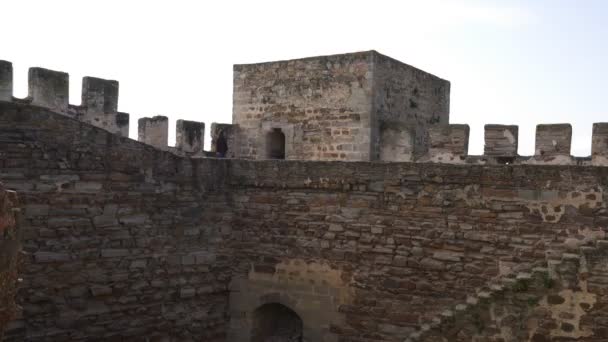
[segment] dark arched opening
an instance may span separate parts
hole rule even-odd
[[[285,159],[285,136],[283,132],[282,132],[280,128],[276,128],[267,134],[266,139],[266,152],[267,158],[274,159]]]
[[[286,306],[276,303],[262,305],[262,306],[255,310],[253,316],[252,337],[251,342],[303,342],[302,332],[303,328],[303,322],[297,314]]]

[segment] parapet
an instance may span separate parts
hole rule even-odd
[[[0,101],[4,101],[8,102],[12,101],[13,87],[13,74],[12,63],[5,61],[0,60]]]
[[[177,120],[176,125],[176,149],[185,153],[197,155],[202,155],[204,150],[204,142],[205,124],[201,122],[182,120]]]
[[[517,152],[518,146],[518,125],[505,125],[489,124],[484,126],[484,154],[480,156],[468,156],[468,149],[469,129],[468,125],[439,125],[430,127],[428,131],[429,149],[425,155],[414,160],[414,162],[427,162],[461,164],[536,164],[559,165],[585,165],[608,166],[608,123],[595,123],[593,127],[592,146],[592,157],[572,157],[571,151],[572,128],[570,124],[543,124],[537,125],[535,155],[531,156],[519,156]]]
[[[0,60],[0,101],[7,102],[16,102],[41,107],[103,129],[126,138],[129,134],[129,114],[118,111],[119,87],[118,81],[86,76],[82,81],[81,105],[73,105],[69,104],[69,77],[67,73],[36,67],[30,68],[28,74],[28,97],[24,99],[18,99],[13,96],[13,68],[11,62]],[[205,156],[204,145],[205,124],[201,122],[181,120],[177,120],[176,133],[176,148],[168,147],[168,118],[164,116],[156,116],[152,118],[143,118],[139,120],[138,135],[139,141],[163,150],[171,151],[177,154],[191,156]]]
[[[95,126],[103,128],[111,132],[117,133],[123,136],[128,136],[128,126],[129,122],[127,113],[119,113],[117,109],[118,107],[119,83],[113,80],[108,80],[92,77],[84,77],[82,84],[82,101],[81,106],[83,110],[83,115],[82,120]]]
[[[90,77],[84,77],[82,84],[82,103],[78,106],[69,104],[69,77],[67,73],[36,67],[30,68],[28,74],[28,97],[24,99],[17,99],[13,97],[13,72],[12,63],[5,61],[0,61],[0,101],[10,102],[15,101],[26,103],[45,108],[60,114],[72,117],[76,119],[107,130],[113,133],[123,136],[128,136],[129,126],[128,113],[118,112],[118,81]]]
[[[597,165],[608,165],[608,123],[594,123],[592,133],[592,146],[591,150],[592,158],[593,163]]]
[[[480,156],[468,156],[470,130],[468,125],[436,122],[420,130],[415,130],[406,122],[394,122],[386,118],[382,122],[378,139],[380,147],[376,157],[379,161],[396,162],[418,162],[486,164],[535,164],[608,166],[608,123],[594,123],[593,129],[591,157],[571,157],[572,126],[568,124],[541,124],[536,127],[535,152],[533,156],[518,156],[518,126],[489,124],[484,127],[484,154]],[[28,71],[28,97],[24,99],[13,98],[13,68],[10,62],[0,60],[0,101],[39,106],[119,135],[127,137],[129,130],[129,114],[118,111],[119,82],[92,77],[84,77],[82,84],[82,102],[79,106],[69,104],[69,77],[67,73],[36,67]],[[211,152],[204,152],[205,123],[178,119],[176,126],[176,143],[174,148],[168,146],[168,118],[164,116],[139,119],[138,140],[149,145],[184,156],[215,156],[233,158],[249,157],[242,154],[242,144],[249,149],[259,148],[243,138],[243,127],[235,124],[211,124]],[[303,125],[265,121],[252,123],[252,127],[259,130],[281,127],[288,133],[286,140],[291,142],[302,138]],[[414,153],[415,138],[428,143],[428,148],[422,156]],[[353,149],[352,143],[338,146]],[[290,148],[288,144],[285,149],[288,155]],[[361,157],[357,160],[368,160]]]
[[[484,138],[485,142],[484,147],[484,155],[494,157],[508,158],[517,156],[518,142],[518,126],[512,125],[498,125],[493,124],[484,126]]]
[[[147,117],[141,118],[138,121],[138,141],[148,144],[163,150],[168,150],[168,118],[165,116],[155,116],[151,118]]]
[[[204,142],[205,124],[201,122],[182,120],[176,121],[176,142],[174,148],[168,146],[168,117],[164,116],[154,116],[153,118],[145,117],[138,120],[138,141],[155,147],[162,150],[166,150],[180,155],[189,156],[204,156]]]
[[[234,158],[236,157],[236,150],[237,144],[236,139],[238,126],[231,124],[226,124],[212,123],[211,128],[211,151],[213,155],[221,157]]]
[[[536,139],[535,156],[547,156],[570,155],[572,134],[572,128],[570,124],[539,124],[536,129]]]
[[[50,70],[42,68],[30,68],[28,75],[28,96],[31,100],[31,104],[38,106],[47,108],[57,112],[64,113],[68,112],[69,98],[69,77],[67,73]]]
[[[469,127],[468,125],[458,124],[450,124],[448,125],[438,125],[429,127],[428,131],[429,143],[429,148],[425,159],[433,162],[456,163],[464,162],[465,159],[468,153]]]

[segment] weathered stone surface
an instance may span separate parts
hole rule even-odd
[[[129,255],[129,251],[126,249],[102,249],[101,252],[101,256],[105,258],[122,257]]]
[[[155,116],[151,118],[140,118],[138,121],[138,141],[151,145],[159,149],[168,150],[168,118],[165,116]]]
[[[468,125],[463,125],[449,124],[451,125],[437,126],[433,126],[428,129],[429,142],[429,146],[427,154],[428,161],[451,163],[459,163],[463,162],[468,153],[469,127]]]
[[[214,154],[211,156],[234,158],[238,149],[238,143],[237,139],[238,129],[238,125],[212,123],[210,132],[211,136],[211,146],[210,151]]]
[[[0,60],[0,101],[11,101],[13,93],[13,72],[12,63],[6,61]]]
[[[29,88],[28,96],[34,105],[41,106],[60,113],[67,113],[69,102],[69,77],[67,73],[40,68],[30,68],[28,76]]]
[[[485,142],[484,147],[484,155],[495,157],[513,157],[517,156],[518,142],[518,126],[512,125],[484,125],[484,138]]]
[[[372,100],[390,129],[397,127],[396,142],[411,141],[412,151],[393,154],[388,159],[399,159],[427,143],[433,148],[448,152],[463,165],[424,163],[352,163],[190,158],[132,141],[61,115],[23,103],[0,103],[0,175],[9,188],[21,190],[25,206],[23,237],[27,256],[19,298],[24,310],[10,326],[6,341],[156,340],[249,341],[263,306],[278,303],[303,321],[301,332],[307,341],[403,341],[413,333],[428,341],[517,341],[529,339],[596,341],[604,339],[608,330],[605,308],[608,304],[605,227],[608,220],[603,193],[607,177],[606,168],[582,165],[491,165],[465,157],[467,126],[445,126],[448,83],[394,61],[375,59],[373,52],[343,57],[282,62],[236,68],[235,86],[242,87],[234,102],[244,113],[249,130],[283,129],[288,137],[297,137],[299,116],[312,118],[305,137],[329,149],[309,150],[311,159],[359,160],[363,148],[371,161],[378,152],[370,147],[382,142],[382,128],[371,124],[351,125]],[[369,66],[386,67],[383,93],[367,93],[375,76]],[[308,111],[302,103],[321,95],[331,85],[328,108]],[[421,139],[415,127],[439,125],[446,135]],[[277,72],[282,76],[253,96],[245,90]],[[348,139],[363,127],[372,138],[356,146]],[[279,127],[258,121],[267,112],[284,119]],[[289,108],[284,96],[267,96],[284,91],[304,100]],[[391,127],[393,115],[414,115],[413,128],[406,120]],[[308,67],[328,78],[305,78]],[[332,143],[350,153],[333,156]],[[321,122],[331,122],[332,132],[322,129]],[[546,268],[543,276],[532,268],[537,265]],[[280,85],[285,80],[300,86]],[[245,150],[256,146],[238,143]]]
[[[535,155],[539,156],[570,155],[572,132],[572,128],[570,124],[543,124],[537,125],[536,132],[536,140]]]
[[[447,124],[449,113],[449,82],[373,51],[318,57],[276,62],[234,66],[234,89],[233,124],[238,125],[238,145],[235,154],[239,158],[269,159],[266,135],[275,130],[280,130],[285,136],[285,159],[327,160],[369,160],[402,161],[409,158],[413,153],[427,150],[425,128],[435,124]]]
[[[2,339],[7,328],[11,327],[10,323],[18,314],[15,300],[20,260],[20,252],[21,244],[19,240],[20,234],[18,224],[19,219],[17,215],[19,202],[15,193],[6,189],[2,183],[0,183],[0,340]]]
[[[70,258],[69,254],[65,253],[43,252],[38,252],[34,253],[34,258],[36,262],[41,263],[63,262],[69,261],[71,259]]]
[[[177,149],[186,153],[199,156],[203,154],[204,143],[205,125],[203,122],[199,122],[183,120],[177,120],[176,125],[176,147]]]
[[[591,151],[592,157],[594,164],[599,165],[608,165],[608,123],[594,123],[592,131],[592,144]]]
[[[119,85],[117,81],[112,80],[108,80],[92,77],[84,77],[82,81],[82,98],[81,111],[83,112],[81,120],[90,124],[104,129],[116,134],[128,137],[129,125],[128,114],[118,112],[118,103]]]

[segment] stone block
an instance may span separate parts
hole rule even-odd
[[[98,215],[100,216],[95,216],[93,219],[93,223],[95,227],[100,228],[116,226],[118,225],[118,222],[114,216],[106,215]]]
[[[211,264],[215,262],[216,260],[216,254],[208,252],[197,252],[192,255],[195,257],[195,263],[198,264]]]
[[[90,227],[91,223],[89,219],[85,218],[65,217],[53,217],[48,219],[47,223],[49,228],[58,228],[79,227]]]
[[[28,73],[29,87],[29,97],[34,105],[46,108],[56,112],[64,114],[68,112],[69,98],[69,75],[66,73],[40,68],[30,68]]]
[[[6,101],[8,102],[12,101],[13,91],[13,72],[12,63],[6,61],[0,60],[0,101]]]
[[[129,255],[129,250],[127,249],[102,249],[101,252],[101,257],[108,258],[119,257],[123,257]]]
[[[463,257],[463,253],[448,251],[438,251],[433,254],[433,258],[438,260],[447,261],[452,261],[457,262],[461,261],[462,257]]]
[[[79,181],[75,183],[74,188],[76,191],[83,192],[98,192],[103,188],[103,184],[98,182],[87,182]]]
[[[484,155],[495,157],[513,157],[517,156],[518,142],[518,126],[514,125],[500,125],[490,124],[484,126],[484,138],[485,142],[484,147]]]
[[[382,227],[378,227],[374,226],[372,227],[371,228],[371,233],[374,234],[381,234],[383,233],[383,229]]]
[[[31,218],[43,216],[47,216],[49,212],[49,205],[43,204],[29,204],[25,206],[25,209],[24,213],[26,218]]]
[[[181,257],[181,264],[184,265],[192,265],[196,264],[196,259],[194,255],[185,255]]]
[[[34,258],[37,263],[44,263],[65,262],[70,261],[70,256],[68,253],[46,252],[40,251],[34,253]]]
[[[592,146],[591,150],[592,160],[595,165],[608,165],[608,123],[594,123],[592,133]]]
[[[425,269],[436,270],[441,270],[445,269],[445,263],[431,258],[423,258],[420,262],[420,267]]]
[[[146,268],[147,264],[147,260],[143,259],[139,259],[141,260],[135,260],[131,262],[130,267],[131,269]]]
[[[195,296],[196,294],[196,289],[192,288],[181,288],[180,291],[179,296],[180,294],[180,298],[184,299],[187,298],[191,298]]]
[[[168,118],[165,116],[155,116],[151,118],[146,117],[138,120],[138,139],[139,141],[153,146],[159,149],[167,150],[168,146]]]
[[[94,285],[89,288],[89,289],[92,295],[92,296],[96,297],[99,296],[103,296],[112,294],[112,289],[110,286]]]
[[[118,219],[121,224],[130,225],[141,225],[145,224],[148,220],[149,219],[148,215],[144,214],[138,214],[136,215],[120,216]]]
[[[204,150],[204,141],[205,125],[203,122],[199,122],[183,120],[177,120],[176,125],[176,148],[181,151],[194,154],[201,154]]]
[[[571,148],[572,128],[570,124],[542,124],[537,125],[536,132],[535,155],[540,157],[562,155],[570,155]]]
[[[82,84],[82,105],[84,114],[82,118],[83,121],[95,126],[123,136],[128,136],[129,115],[125,113],[121,113],[117,111],[118,106],[119,82],[112,80],[108,80],[92,77],[84,77]]]
[[[117,112],[118,102],[118,97],[119,85],[117,81],[112,80],[108,80],[92,77],[84,77],[82,81],[82,105],[85,109],[87,115],[110,114],[114,114]],[[90,119],[94,119],[94,117],[89,117]]]
[[[343,226],[339,224],[330,224],[329,227],[329,231],[332,232],[340,232],[344,230]]]
[[[449,124],[451,125],[439,126],[432,126],[428,129],[429,141],[428,160],[436,162],[460,162],[468,155],[469,126],[460,124]]]

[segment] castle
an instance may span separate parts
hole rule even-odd
[[[128,138],[129,115],[118,111],[118,82],[85,76],[80,106],[68,103],[68,74],[37,67],[29,70],[29,96],[23,100],[12,97],[12,64],[0,61],[0,182],[0,324],[5,341],[200,341],[221,342],[305,341],[310,342],[439,341],[608,341],[608,212],[603,193],[608,179],[608,123],[594,123],[591,157],[570,156],[571,126],[567,124],[537,125],[535,156],[518,156],[518,126],[486,124],[484,155],[468,156],[468,125],[449,123],[449,82],[373,51],[284,61],[234,66],[233,124],[211,124],[211,151],[204,150],[205,125],[201,122],[178,120],[175,146],[168,146],[168,117],[140,118],[137,141]],[[14,296],[16,271],[22,279]]]

